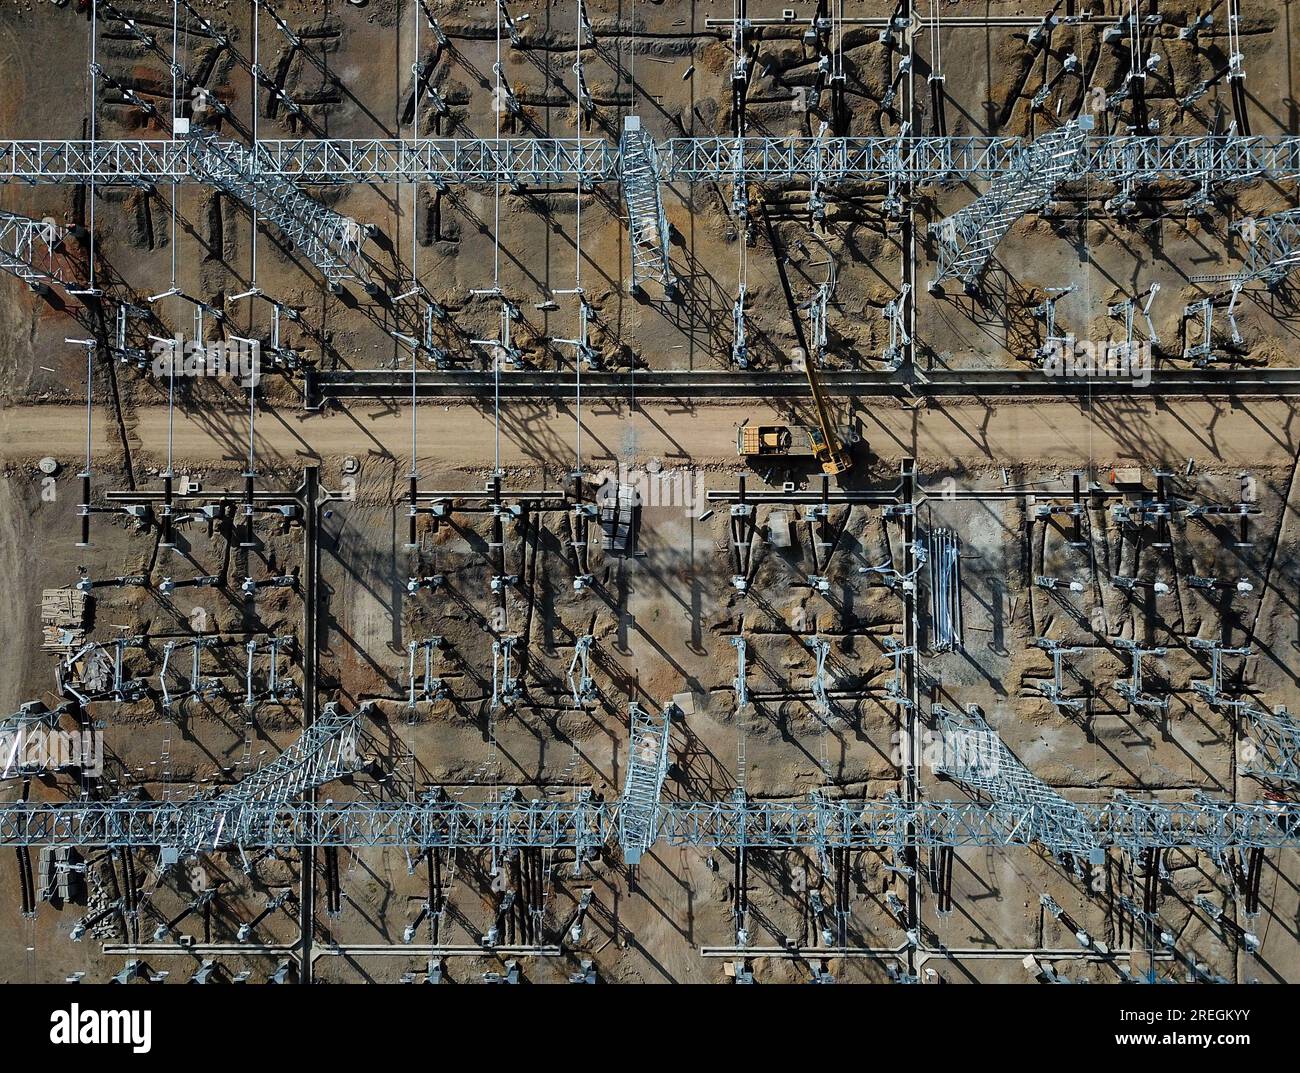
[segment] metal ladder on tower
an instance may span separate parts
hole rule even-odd
[[[637,865],[642,855],[654,842],[663,785],[667,774],[669,735],[673,703],[666,704],[659,718],[646,712],[634,701],[629,706],[630,728],[628,768],[619,803],[619,833],[625,862],[630,865]]]
[[[1044,206],[1060,182],[1078,173],[1086,160],[1087,143],[1084,133],[1092,128],[1092,116],[1082,116],[1033,141],[1011,169],[994,179],[985,193],[950,217],[938,222],[932,229],[938,241],[938,267],[931,289],[949,279],[958,278],[968,290],[973,287],[998,244],[1019,218]]]
[[[336,294],[347,280],[359,281],[372,296],[380,289],[370,282],[361,248],[369,232],[357,222],[322,205],[287,178],[264,172],[254,151],[237,142],[220,139],[208,131],[195,131],[188,136],[191,148],[190,164],[198,176],[273,222],[293,248],[300,250],[320,271]]]
[[[675,284],[669,260],[669,232],[662,201],[656,151],[653,141],[642,129],[639,116],[629,116],[625,118],[620,145],[622,187],[628,212],[631,253],[632,287],[634,291],[650,280],[657,280],[670,293]]]

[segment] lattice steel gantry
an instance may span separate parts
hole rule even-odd
[[[1025,810],[1017,819],[1016,834],[1026,841],[1040,843],[1055,854],[1083,854],[1093,863],[1100,861],[1102,850],[1084,812],[1036,777],[1012,754],[975,705],[971,705],[963,714],[936,704],[933,709],[941,737],[941,757],[937,770],[1003,806]]]
[[[71,285],[58,261],[61,246],[71,230],[58,225],[51,219],[35,220],[5,211],[0,211],[0,268],[22,279],[33,291],[46,292],[51,284]]]
[[[738,800],[660,802],[654,839],[682,847],[803,849],[824,845],[831,848],[1014,846],[1039,842],[1044,810],[1032,802],[906,801],[896,796],[875,800],[830,800],[819,795],[804,801]],[[599,846],[618,835],[622,807],[617,803],[514,799],[479,803],[430,798],[415,802],[259,802],[241,807],[242,847],[404,846],[414,848],[569,848]],[[1300,847],[1300,802],[1216,802],[1202,797],[1194,802],[1149,802],[1116,795],[1116,800],[1073,804],[1084,824],[1085,851],[1111,847],[1133,850],[1183,847],[1219,855],[1228,848]],[[149,848],[181,845],[189,833],[219,831],[227,812],[217,800],[199,799],[187,802],[0,803],[0,845],[60,845]]]
[[[388,139],[260,139],[252,149],[260,176],[317,185],[381,182],[421,182],[478,185],[618,182],[621,174],[620,146],[599,138],[392,138]],[[1017,169],[1035,142],[1017,136],[897,136],[846,138],[784,137],[672,138],[655,145],[658,177],[667,182],[725,181],[741,173],[753,182],[801,181],[825,186],[848,180],[933,184],[956,180],[992,180]],[[1291,179],[1300,173],[1300,136],[1229,136],[1090,136],[1083,138],[1078,171],[1102,182],[1120,182],[1133,176],[1215,182],[1256,179]],[[30,184],[96,183],[102,185],[205,182],[195,165],[191,139],[0,140],[0,181]]]
[[[259,154],[239,143],[218,138],[208,132],[191,135],[190,164],[197,175],[274,223],[294,249],[299,249],[320,271],[336,294],[347,280],[361,283],[369,294],[379,294],[379,288],[369,280],[369,271],[361,249],[369,231],[359,223],[326,207],[307,195],[293,181],[263,171]]]
[[[1300,262],[1300,209],[1292,209],[1259,219],[1249,218],[1233,225],[1232,230],[1241,235],[1246,244],[1246,267],[1241,276],[1241,281],[1262,280],[1270,289],[1277,287]]]
[[[619,150],[623,193],[628,215],[629,237],[631,253],[631,287],[636,292],[646,281],[655,280],[670,294],[674,285],[669,255],[670,233],[663,206],[657,151],[653,141],[642,128],[640,117],[628,115],[625,119]]]
[[[374,182],[418,182],[470,184],[474,185],[611,181],[618,179],[618,147],[600,139],[428,139],[259,139],[253,148],[240,147],[255,158],[256,172],[261,179],[328,185]],[[0,141],[0,182],[17,181],[27,184],[90,183],[101,185],[136,185],[143,183],[202,183],[207,181],[195,159],[198,152],[194,138],[140,140]]]
[[[636,866],[642,856],[654,843],[669,755],[669,730],[675,705],[669,702],[658,717],[646,712],[638,703],[629,704],[630,732],[627,771],[618,809],[619,835],[625,863]]]
[[[1014,159],[1006,171],[994,179],[988,191],[952,216],[930,227],[938,242],[938,266],[930,287],[935,290],[947,279],[958,278],[968,290],[973,288],[997,245],[1017,220],[1045,204],[1059,183],[1086,169],[1087,143],[1083,133],[1092,128],[1092,117],[1084,116],[1030,142],[1022,155]]]

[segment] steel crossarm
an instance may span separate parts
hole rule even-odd
[[[605,182],[620,178],[619,146],[600,138],[425,139],[261,139],[252,150],[262,175],[315,184],[430,181],[464,184]],[[1024,158],[1028,142],[1016,137],[963,136],[959,137],[795,138],[677,138],[660,144],[661,178],[671,181],[727,180],[741,172],[752,181],[809,180],[894,180],[927,183],[955,180],[991,180],[1013,168]],[[1300,137],[1216,135],[1186,137],[1160,136],[1088,136],[1084,174],[1107,182],[1134,179],[1285,180],[1300,177]],[[100,184],[197,183],[204,181],[193,165],[192,146],[187,139],[130,139],[122,140],[0,140],[0,181],[50,184],[95,182]]]
[[[753,181],[803,179],[810,181],[889,180],[929,183],[953,180],[991,180],[1025,163],[1030,143],[1017,137],[964,136],[960,137],[794,138],[671,138],[660,147],[663,179],[685,181],[725,180],[740,172]],[[1105,181],[1168,179],[1246,180],[1255,178],[1294,179],[1300,176],[1300,136],[1087,136],[1080,173]]]
[[[658,837],[671,844],[724,848],[740,846],[780,849],[817,847],[823,837],[828,847],[862,848],[899,845],[927,848],[943,846],[1022,846],[1041,841],[1042,828],[1059,828],[1063,819],[1041,804],[944,801],[907,802],[896,797],[865,801],[760,801],[668,802],[661,809]],[[1221,802],[1210,801],[1171,803],[1127,800],[1076,805],[1088,834],[1069,847],[1078,853],[1102,846],[1128,849],[1190,847],[1212,853],[1231,846],[1283,847],[1300,845],[1300,804]]]
[[[1022,139],[975,137],[947,138],[798,138],[671,138],[660,147],[661,176],[668,180],[695,181],[724,180],[741,173],[751,181],[775,181],[799,179],[817,183],[862,180],[933,182],[957,178],[992,178],[1008,169],[1023,150]]]
[[[276,140],[259,142],[263,168],[276,174],[314,184],[378,181],[441,181],[464,184],[515,183],[537,184],[608,181],[617,177],[618,149],[603,139],[526,139],[458,139]]]

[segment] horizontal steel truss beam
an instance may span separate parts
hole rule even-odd
[[[479,804],[443,801],[389,804],[351,803],[253,804],[227,810],[212,802],[164,803],[0,804],[0,845],[64,845],[118,847],[194,846],[212,848],[234,844],[229,833],[238,831],[244,847],[352,846],[589,848],[607,843],[619,830],[616,803],[512,801]],[[655,840],[678,846],[776,848],[991,846],[1028,845],[1025,833],[1039,826],[1033,806],[933,801],[910,803],[897,798],[867,801],[834,801],[812,798],[801,801],[664,802],[658,811]],[[1218,854],[1227,848],[1300,846],[1300,803],[1160,803],[1125,800],[1078,805],[1099,847],[1130,849],[1187,847]]]
[[[244,149],[253,155],[260,175],[311,184],[343,184],[374,181],[443,181],[469,184],[506,183],[595,182],[617,178],[618,147],[599,139],[428,139],[336,140],[301,139],[297,140],[262,140]],[[188,139],[129,141],[0,141],[0,180],[40,183],[97,182],[106,184],[203,182],[194,160],[196,145]]]
[[[661,174],[668,179],[689,180],[724,179],[739,172],[754,180],[802,177],[827,182],[861,178],[892,179],[924,183],[954,180],[993,179],[1015,167],[1028,154],[1028,140],[1017,138],[964,137],[922,137],[918,138],[780,139],[671,139],[660,148]],[[1226,136],[1172,137],[1086,136],[1079,170],[1093,178],[1107,180],[1170,178],[1228,180],[1255,177],[1283,178],[1300,175],[1300,136],[1256,137]]]
[[[309,184],[415,181],[479,184],[498,182],[534,184],[615,181],[620,173],[618,146],[602,139],[387,139],[353,140],[259,140],[255,150],[261,173]],[[824,183],[856,179],[928,182],[992,179],[1014,167],[1028,150],[1025,139],[988,137],[921,137],[913,138],[717,138],[671,139],[657,146],[660,175],[666,181],[730,180],[740,176],[753,181],[807,180]],[[1300,136],[1088,137],[1082,171],[1097,180],[1178,179],[1224,181],[1258,178],[1282,179],[1300,175]],[[125,184],[202,181],[192,162],[193,144],[183,140],[103,141],[0,141],[0,181]]]

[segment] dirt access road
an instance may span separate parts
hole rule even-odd
[[[1287,465],[1294,461],[1298,439],[1296,399],[1252,398],[1248,409],[1226,400],[1184,399],[1170,402],[1136,398],[1096,401],[1087,408],[1072,400],[1046,399],[991,403],[954,399],[912,409],[892,402],[855,410],[855,418],[873,453],[885,459],[916,457],[923,468],[942,469],[956,461],[967,467],[1026,462],[1069,468],[1132,459],[1147,467],[1159,461],[1173,466],[1187,459],[1233,466]],[[582,459],[589,466],[659,459],[666,463],[726,463],[735,460],[735,427],[743,422],[783,421],[777,410],[762,404],[699,405],[646,404],[637,408],[601,403],[582,409]],[[280,411],[257,414],[256,453],[262,465],[292,466],[349,455],[409,459],[411,432],[408,408],[353,402],[350,411],[319,414]],[[80,465],[85,453],[84,411],[76,406],[38,405],[12,407],[0,413],[0,460],[13,465],[49,454],[68,465]],[[418,456],[447,468],[485,466],[495,459],[498,439],[491,414],[473,406],[429,402],[419,405]],[[550,403],[522,402],[503,406],[498,448],[502,465],[573,464],[576,442],[573,410]],[[247,452],[247,410],[235,406],[175,414],[172,451],[178,466],[242,462]],[[166,407],[151,407],[131,414],[126,428],[136,466],[155,464],[166,459],[168,420]],[[95,454],[106,462],[120,454],[119,431],[108,413],[96,409],[93,435]]]

